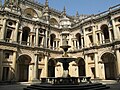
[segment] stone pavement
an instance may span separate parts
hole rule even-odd
[[[23,83],[12,84],[8,85],[10,84],[6,85],[0,85],[0,90],[24,90],[22,89],[26,87],[31,84],[28,82],[21,82]],[[120,82],[118,82],[111,80],[104,80],[102,81],[98,81],[100,82],[107,85],[108,86],[110,86],[110,89],[105,89],[108,90],[120,90]]]

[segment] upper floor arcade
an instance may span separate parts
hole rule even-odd
[[[62,46],[62,43],[64,39],[62,35],[64,33],[66,33],[67,44],[71,46],[70,50],[74,51],[83,49],[84,48],[90,48],[94,46],[100,46],[106,44],[110,44],[116,41],[119,41],[120,39],[120,34],[119,36],[120,30],[120,4],[111,10],[95,15],[82,19],[83,20],[76,23],[76,24],[72,26],[69,22],[69,25],[71,25],[71,28],[65,28],[67,27],[60,28],[59,22],[60,16],[57,20],[54,16],[54,15],[50,17],[49,23],[45,23],[41,21],[40,20],[36,21],[32,19],[32,17],[36,18],[39,16],[37,12],[31,8],[28,8],[24,9],[24,15],[19,15],[22,17],[20,18],[14,16],[17,14],[13,13],[13,15],[6,11],[7,12],[7,14],[3,14],[3,13],[0,15],[0,40],[5,42],[6,43],[15,43],[23,46],[24,45],[30,47],[46,48],[54,50],[59,51],[61,50],[60,46]],[[65,10],[64,12],[64,17],[62,20],[64,19],[70,22],[71,21],[65,14]],[[30,18],[28,19],[25,18],[25,14],[27,17],[31,16],[31,20]],[[42,18],[40,19],[44,21],[44,18],[40,17]],[[1,11],[1,12],[5,12],[5,11]],[[30,14],[33,13],[35,14]]]

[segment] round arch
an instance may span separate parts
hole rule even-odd
[[[23,44],[27,45],[28,41],[27,43],[28,39],[30,30],[30,28],[26,26],[27,27],[23,27],[22,31],[23,29],[22,38],[22,44]]]
[[[105,79],[115,79],[117,71],[116,68],[116,58],[114,54],[110,52],[106,52],[102,54],[100,58],[102,60],[102,64],[104,64],[104,67]]]
[[[50,20],[50,24],[53,25],[54,25],[58,26],[58,22],[55,18],[51,18]]]
[[[33,17],[37,18],[38,16],[37,12],[33,9],[31,8],[26,8],[24,11],[25,16],[35,18]]]
[[[80,58],[77,58],[78,70],[79,76],[85,76],[86,75],[85,72],[85,62],[83,58],[79,57]]]
[[[102,41],[109,42],[109,34],[108,25],[104,24],[102,25],[100,26],[102,27],[100,27],[104,36],[104,40]]]
[[[31,57],[27,55],[24,54],[24,55],[19,56],[17,61],[18,75],[18,81],[20,81],[24,82],[25,80],[25,82],[29,80],[28,77],[29,79],[29,65],[31,61]]]
[[[55,63],[54,59],[49,59],[48,64],[48,77],[55,77]]]
[[[54,39],[55,41],[56,35],[55,34],[51,34],[50,37],[50,46],[53,47]]]
[[[78,33],[75,35],[78,42],[79,42],[79,46],[81,47],[81,35],[82,34]]]

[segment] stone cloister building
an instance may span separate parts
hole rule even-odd
[[[64,39],[62,35],[67,33],[67,44],[71,46],[68,51],[69,57],[74,57],[78,59],[69,63],[69,75],[72,77],[86,76],[90,76],[93,80],[94,78],[105,79],[115,79],[120,73],[120,4],[115,6],[111,7],[107,10],[98,14],[88,15],[79,15],[77,11],[76,16],[70,16],[66,14],[66,10],[64,6],[63,11],[59,11],[50,7],[48,0],[45,1],[45,4],[41,4],[32,0],[5,0],[3,5],[0,6],[0,81],[7,81],[11,80],[22,81],[31,81],[36,79],[40,79],[42,77],[61,77],[63,73],[63,67],[62,63],[54,61],[56,57],[62,57],[63,51],[60,47]]]

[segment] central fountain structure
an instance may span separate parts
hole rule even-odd
[[[67,40],[67,34],[63,33],[65,34],[62,34],[63,38],[62,42],[63,40],[62,46],[59,46],[63,49],[63,53],[62,57],[56,58],[55,57],[56,62],[61,62],[63,65],[63,73],[62,77],[55,77],[41,78],[41,80],[38,84],[38,82],[34,84],[29,85],[31,86],[26,86],[28,87],[23,89],[26,90],[55,90],[60,89],[69,90],[73,89],[71,90],[75,89],[80,90],[101,90],[108,89],[109,87],[105,85],[104,85],[101,83],[91,83],[90,79],[91,77],[82,76],[78,77],[70,77],[69,72],[69,63],[76,60],[76,58],[70,57],[69,56],[67,53],[68,50],[71,46],[68,45]]]

